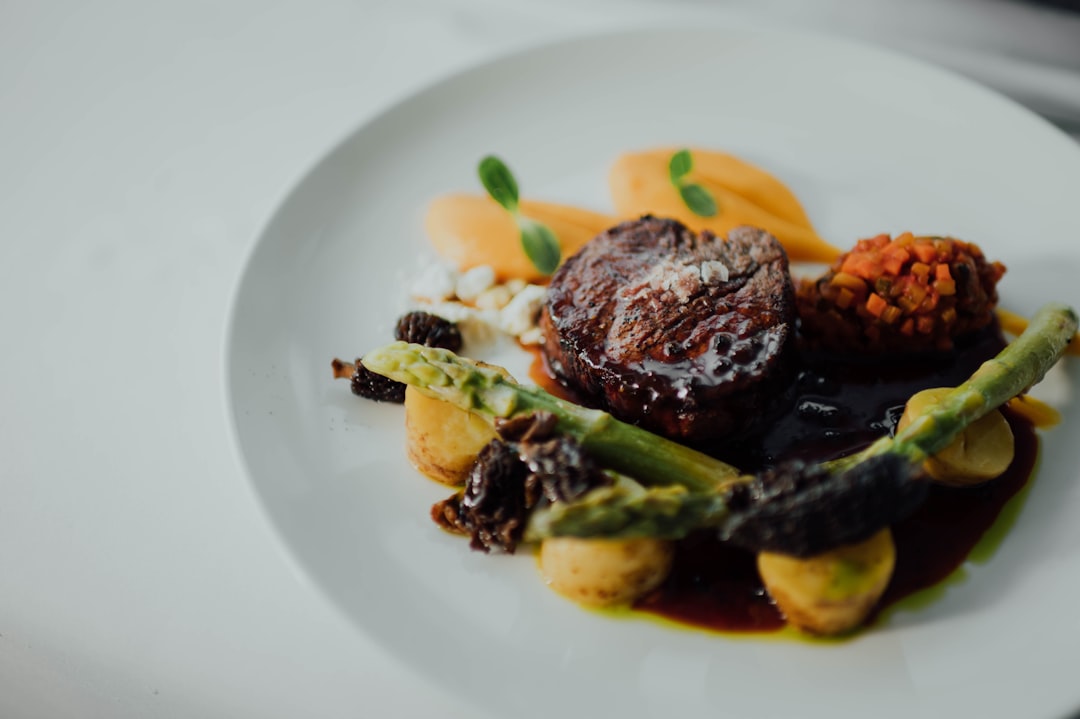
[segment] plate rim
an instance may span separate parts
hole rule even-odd
[[[1033,111],[977,81],[923,59],[863,41],[822,32],[754,24],[713,23],[706,27],[684,28],[678,22],[660,27],[617,28],[599,33],[588,33],[538,42],[478,59],[441,76],[429,80],[384,104],[381,109],[342,133],[295,175],[293,181],[284,183],[272,205],[272,209],[249,241],[230,294],[223,332],[221,357],[224,380],[223,402],[228,421],[230,445],[251,492],[280,549],[298,577],[357,630],[400,664],[443,692],[447,691],[446,683],[438,681],[426,670],[416,668],[394,648],[359,624],[313,573],[278,521],[265,493],[259,488],[255,473],[240,440],[240,412],[235,400],[233,376],[240,306],[247,279],[267,236],[287,212],[291,202],[334,157],[372,128],[386,121],[439,88],[456,83],[501,62],[522,60],[597,39],[628,41],[635,37],[652,37],[658,34],[719,32],[742,32],[770,37],[792,37],[842,48],[857,55],[867,53],[960,83],[1003,107],[1020,112],[1061,140],[1080,159],[1080,147],[1060,129]]]

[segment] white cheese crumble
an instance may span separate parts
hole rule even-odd
[[[516,278],[501,284],[496,283],[494,270],[489,266],[479,266],[462,273],[444,265],[432,265],[423,269],[412,284],[411,295],[418,308],[458,324],[466,343],[472,345],[489,342],[498,334],[510,335],[523,345],[536,345],[543,343],[543,337],[537,324],[546,290],[544,286],[531,284]]]
[[[495,273],[492,267],[484,265],[472,268],[459,276],[456,283],[455,292],[458,299],[468,302],[474,300],[482,293],[492,287],[495,283]]]
[[[440,302],[454,297],[457,278],[457,274],[454,269],[443,264],[428,264],[413,281],[410,288],[410,294],[416,299],[429,302]]]
[[[542,309],[545,293],[545,288],[537,285],[527,285],[512,298],[500,312],[500,326],[505,332],[520,337],[536,327],[538,318]]]

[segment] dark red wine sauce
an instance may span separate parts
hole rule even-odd
[[[806,356],[789,410],[761,436],[741,443],[738,452],[722,446],[700,448],[748,472],[791,457],[820,461],[850,454],[893,431],[908,397],[926,388],[958,385],[1005,344],[997,330],[980,335],[947,357],[917,360],[858,362],[835,356]],[[1024,487],[1037,460],[1038,440],[1031,422],[1005,409],[1015,437],[1015,457],[1003,476],[975,487],[958,489],[935,485],[918,511],[891,528],[898,555],[893,577],[874,614],[916,592],[939,583],[960,566],[995,521],[1008,501]],[[754,554],[720,543],[711,532],[699,532],[678,543],[673,569],[663,585],[636,603],[635,609],[689,625],[725,632],[771,632],[784,628],[784,618],[771,601],[757,573]],[[552,378],[538,352],[530,374],[532,380],[561,397],[588,405]]]

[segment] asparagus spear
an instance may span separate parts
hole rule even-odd
[[[856,460],[889,452],[903,455],[913,462],[921,462],[931,455],[947,447],[965,427],[1017,396],[1023,394],[1040,381],[1063,354],[1077,330],[1078,321],[1076,312],[1070,307],[1059,304],[1048,304],[1039,309],[1025,331],[995,357],[983,363],[969,379],[913,420],[909,426],[892,438],[883,438],[870,447]]]
[[[557,418],[556,432],[572,436],[601,465],[636,478],[648,485],[678,485],[695,492],[717,492],[739,473],[735,468],[707,455],[616,419],[604,411],[588,409],[562,400],[537,387],[518,384],[492,369],[443,349],[397,342],[369,351],[363,358],[363,365],[374,372],[413,386],[423,393],[470,411],[494,424],[496,419],[508,419],[541,411],[549,412]]]

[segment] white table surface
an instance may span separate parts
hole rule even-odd
[[[375,649],[295,568],[261,509],[230,442],[224,392],[222,351],[227,310],[245,255],[280,200],[308,167],[342,137],[388,104],[454,71],[511,49],[592,31],[662,22],[769,23],[829,30],[896,45],[984,80],[1070,126],[1080,128],[1080,17],[999,2],[707,2],[466,0],[150,2],[107,0],[92,3],[7,0],[0,5],[0,371],[0,717],[483,717],[482,712],[431,688]]]

